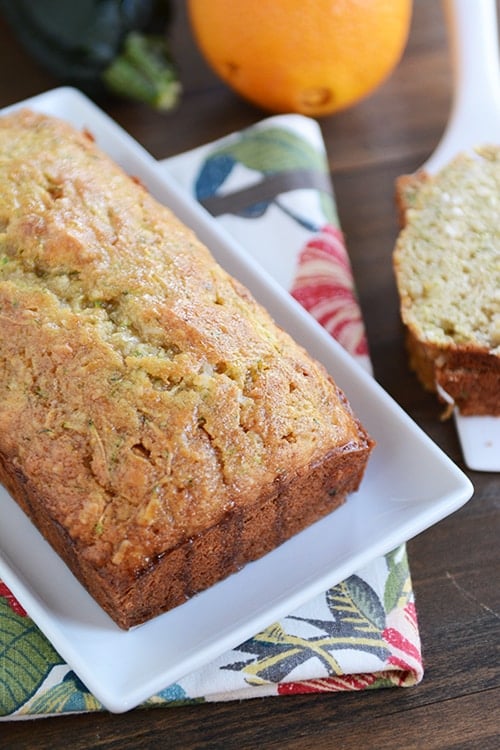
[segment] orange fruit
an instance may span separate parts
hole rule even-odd
[[[201,53],[217,75],[238,93],[260,107],[273,113],[296,112],[312,116],[324,115],[348,107],[366,96],[382,83],[397,65],[407,43],[413,0],[189,0],[188,5],[193,34]]]

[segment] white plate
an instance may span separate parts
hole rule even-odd
[[[91,129],[99,145],[145,184],[200,234],[223,266],[249,286],[283,326],[325,364],[348,395],[358,415],[377,441],[362,487],[344,506],[261,559],[174,610],[128,632],[121,631],[84,590],[3,489],[0,494],[0,575],[67,663],[108,710],[119,713],[134,707],[155,693],[240,643],[368,563],[455,511],[471,497],[473,489],[468,479],[393,401],[295,301],[256,266],[194,201],[185,195],[158,169],[155,160],[87,99],[74,89],[62,88],[21,103]]]

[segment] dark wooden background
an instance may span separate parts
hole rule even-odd
[[[354,693],[258,699],[249,701],[133,711],[123,715],[95,714],[0,724],[0,747],[45,750],[95,748],[106,750],[144,750],[148,748],[216,749],[287,748],[299,750],[369,748],[434,750],[491,749],[500,747],[500,475],[468,472],[475,486],[475,497],[462,509],[408,543],[426,670],[423,682],[415,688]],[[393,75],[377,92],[356,107],[320,121],[330,160],[341,220],[347,239],[366,322],[375,375],[384,387],[459,465],[464,465],[453,424],[439,420],[440,409],[433,397],[423,392],[407,369],[390,256],[398,229],[393,199],[395,177],[414,170],[432,152],[442,132],[450,107],[451,75],[441,4],[436,0],[416,0],[411,33],[405,56]],[[121,101],[104,101],[99,104],[158,158],[176,154],[258,121],[267,115],[240,100],[211,74],[197,52],[189,33],[183,0],[177,0],[171,37],[184,88],[182,102],[176,112],[164,115]],[[60,84],[28,58],[0,21],[0,107]]]

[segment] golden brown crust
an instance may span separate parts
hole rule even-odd
[[[399,235],[393,257],[394,269],[400,297],[402,319],[405,326],[410,365],[426,389],[437,392],[440,399],[457,407],[463,415],[485,415],[500,416],[500,310],[498,302],[499,249],[496,239],[497,211],[489,208],[488,193],[493,193],[495,201],[500,180],[499,156],[495,148],[478,149],[478,158],[472,160],[462,154],[435,178],[421,171],[413,175],[403,175],[396,181],[396,201],[402,229]]]
[[[102,607],[123,627],[129,627],[170,608],[261,555],[337,505],[358,486],[373,444],[327,372],[277,326],[244,288],[216,265],[206,248],[172,214],[98,150],[92,140],[61,121],[26,111],[0,118],[0,479]]]
[[[429,174],[422,170],[420,170],[413,174],[400,175],[396,180],[395,199],[398,213],[399,223],[402,228],[407,224],[407,213],[412,205],[414,197],[420,187],[426,182],[431,179]]]
[[[498,405],[500,376],[500,359],[488,351],[472,347],[469,352],[465,347],[455,350],[451,348],[445,349],[433,343],[423,342],[408,328],[406,340],[410,364],[424,387],[431,392],[437,392],[441,399],[447,402],[444,396],[445,393],[459,409],[464,416],[480,415],[485,416],[500,416],[500,409]]]

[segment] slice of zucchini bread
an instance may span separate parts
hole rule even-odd
[[[393,256],[402,320],[406,327],[410,364],[426,388],[437,391],[441,398],[454,405],[465,415],[500,415],[500,149],[484,145],[470,154],[460,154],[434,177],[424,172],[398,178],[396,189],[402,225]]]

